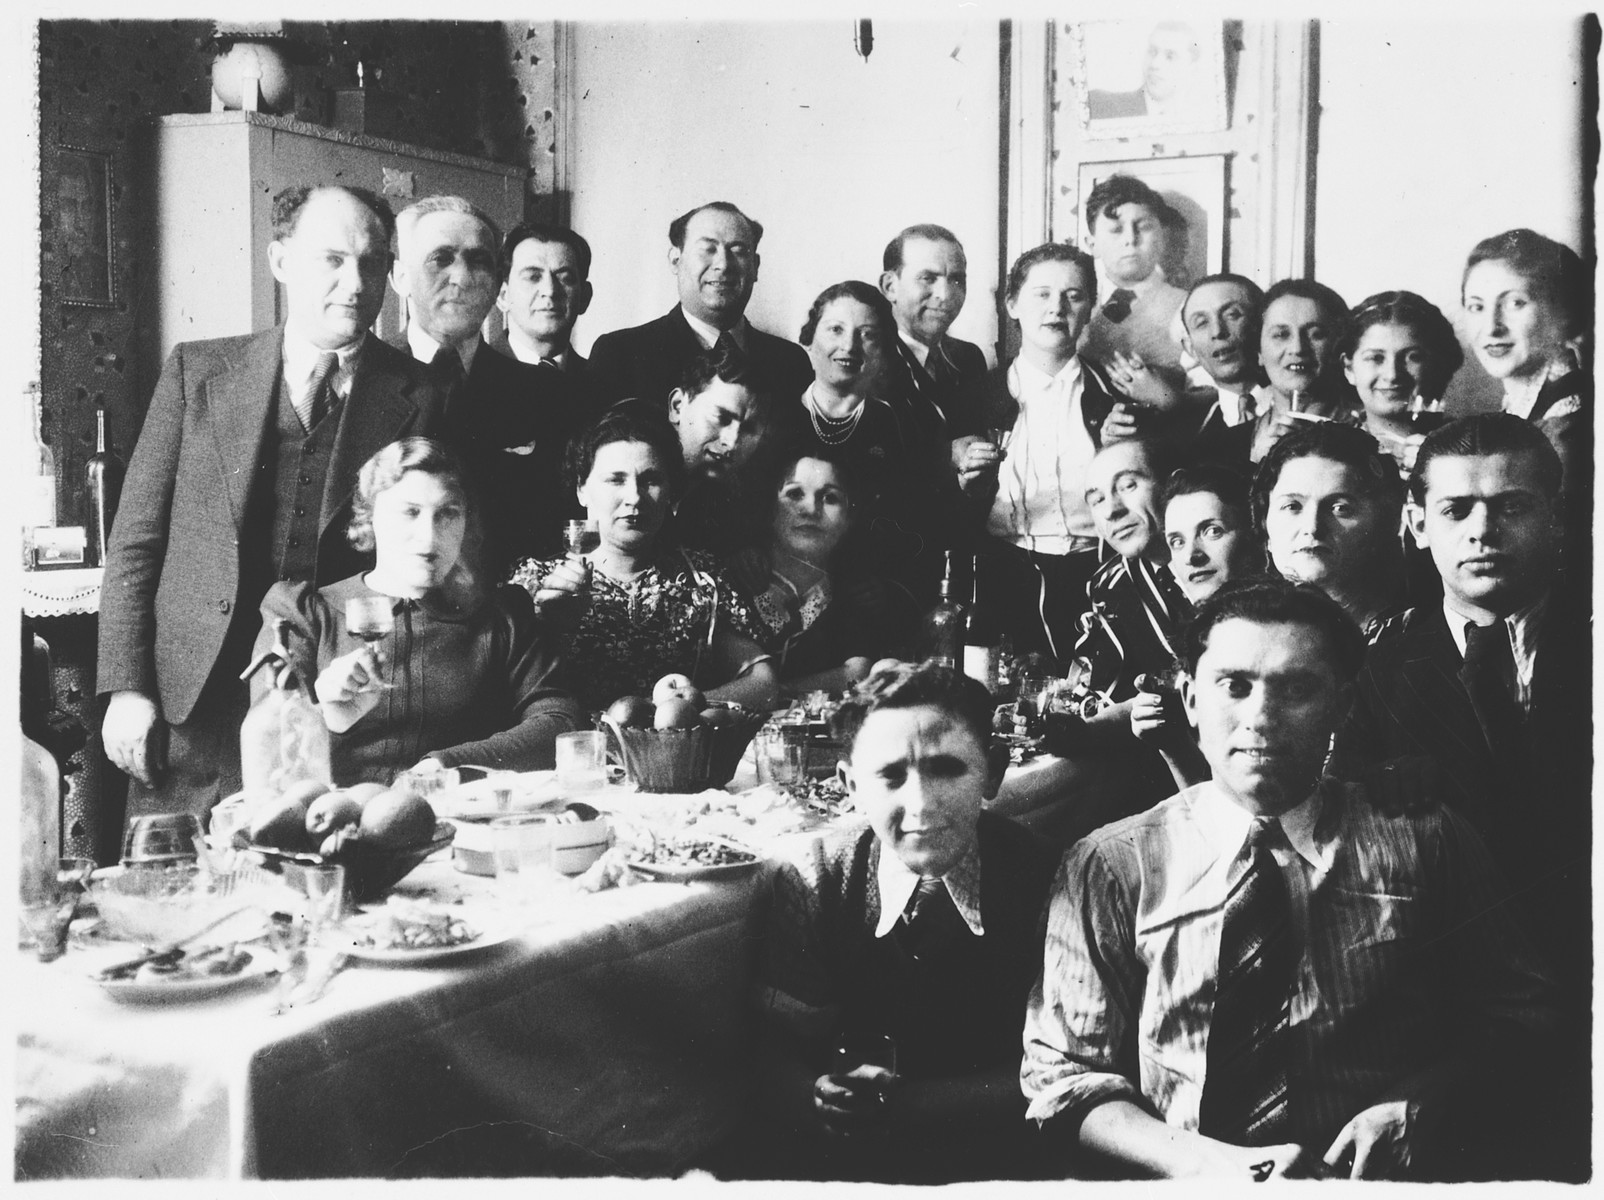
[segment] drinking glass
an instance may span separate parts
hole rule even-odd
[[[606,734],[598,731],[578,731],[558,734],[555,743],[555,762],[557,783],[567,795],[591,793],[603,789],[606,784]]]
[[[393,633],[394,623],[393,601],[388,597],[377,595],[352,596],[346,601],[345,617],[348,631],[373,649],[376,661],[382,668],[382,660],[377,644]],[[390,683],[379,677],[366,691],[380,691],[390,689]]]
[[[895,1076],[897,1068],[897,1050],[895,1041],[890,1035],[853,1031],[842,1035],[837,1042],[832,1055],[831,1073],[835,1075],[850,1075],[866,1067],[883,1069],[890,1076]],[[878,1104],[883,1106],[887,1099],[889,1080],[882,1076],[874,1085]]]
[[[321,945],[342,919],[344,912],[345,868],[340,864],[326,863],[321,865],[307,864],[293,864],[285,869],[294,872],[294,883],[306,898],[306,932],[308,945]]]
[[[65,952],[68,932],[95,864],[93,859],[62,857],[53,883],[48,884],[40,891],[22,896],[21,915],[25,935],[21,945],[35,949],[40,961],[49,963]]]
[[[761,730],[756,741],[756,763],[760,781],[782,789],[794,786],[802,779],[806,769],[806,726],[781,727],[773,726]]]
[[[1012,427],[992,427],[987,430],[987,438],[997,450],[1005,455],[1011,442],[1013,431]]]
[[[555,867],[555,841],[557,828],[550,816],[542,814],[517,814],[492,819],[490,828],[497,891],[504,901],[518,905],[527,905],[550,895],[553,887],[560,879]]]
[[[122,861],[124,866],[135,864],[155,864],[183,861],[195,861],[203,842],[199,818],[191,813],[161,813],[137,816],[131,820],[123,842]]]

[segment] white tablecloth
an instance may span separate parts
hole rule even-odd
[[[761,873],[738,882],[644,885],[577,897],[559,920],[478,957],[431,969],[352,965],[336,977],[322,1000],[275,1016],[271,987],[200,1002],[150,1008],[119,1004],[85,977],[96,957],[79,949],[48,965],[17,958],[11,975],[18,1037],[16,1174],[19,1179],[66,1177],[189,1178],[388,1176],[471,1168],[438,1162],[442,1136],[498,1128],[518,1136],[524,1169],[567,1174],[663,1174],[677,1170],[733,1128],[744,1092],[746,921]],[[416,874],[473,891],[490,885],[432,861]]]

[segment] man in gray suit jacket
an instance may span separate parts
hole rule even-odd
[[[358,470],[373,453],[400,437],[433,432],[440,418],[442,395],[423,369],[368,334],[383,299],[394,220],[382,199],[359,188],[296,186],[275,196],[268,261],[287,301],[285,325],[251,335],[178,345],[163,370],[134,451],[109,549],[102,592],[97,692],[108,697],[103,729],[106,754],[132,778],[127,812],[189,811],[201,814],[240,785],[239,728],[249,701],[239,677],[260,626],[259,601],[276,580],[315,579],[320,585],[355,574],[367,564],[344,537]]]

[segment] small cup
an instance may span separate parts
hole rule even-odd
[[[91,859],[63,857],[59,861],[59,868],[51,885],[22,897],[21,917],[24,933],[22,946],[34,948],[41,962],[53,961],[64,953],[69,929],[95,865]]]
[[[786,788],[798,784],[806,773],[807,759],[807,733],[805,725],[785,727],[769,727],[760,732],[757,742],[756,758],[759,780],[778,788]]]
[[[124,838],[121,862],[124,866],[159,864],[196,860],[202,835],[199,820],[195,815],[187,813],[165,813],[136,816],[131,821]]]
[[[491,838],[498,892],[508,901],[523,904],[540,899],[548,886],[559,878],[555,866],[556,827],[551,817],[544,814],[514,814],[493,819],[490,823]]]
[[[343,919],[345,907],[345,867],[336,863],[313,864],[307,863],[286,863],[285,877],[306,899],[306,933],[309,944],[318,945]]]
[[[568,795],[584,794],[602,790],[607,784],[606,752],[607,742],[605,733],[598,731],[578,731],[558,734],[555,741],[556,780],[560,788]]]

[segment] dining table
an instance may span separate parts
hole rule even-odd
[[[314,1002],[284,1007],[271,980],[208,998],[131,1003],[96,983],[95,972],[132,948],[75,933],[67,954],[47,964],[19,950],[13,963],[11,1013],[16,1032],[15,1177],[20,1180],[79,1178],[307,1179],[474,1175],[675,1176],[696,1165],[738,1129],[747,1106],[753,1014],[748,997],[756,917],[775,867],[833,827],[862,819],[852,812],[773,837],[754,827],[747,842],[762,856],[756,868],[736,877],[549,892],[544,902],[509,905],[494,880],[456,869],[448,848],[398,883],[396,891],[497,915],[480,947],[413,966],[349,959]],[[1044,757],[1012,768],[992,806],[1049,835],[1073,826],[1086,769],[1069,760]],[[649,795],[610,785],[595,803],[621,828],[718,797]],[[749,767],[730,788],[751,788]]]

